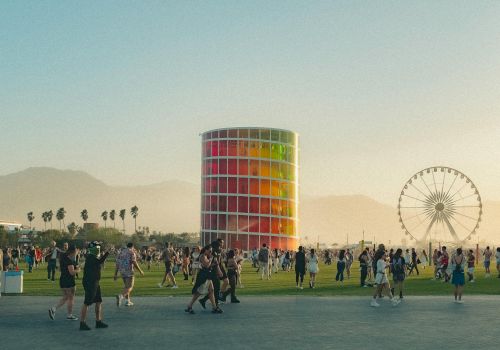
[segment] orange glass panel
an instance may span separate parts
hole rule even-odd
[[[274,199],[272,199],[271,202],[271,215],[275,215],[277,216],[281,215],[281,209],[280,200]]]
[[[249,144],[249,156],[252,157],[259,157],[260,153],[260,145],[258,141],[250,141]]]
[[[263,196],[269,196],[271,191],[270,190],[270,182],[269,180],[261,179],[260,182],[260,194]]]
[[[229,140],[228,143],[228,156],[237,156],[238,154],[238,142],[235,140]]]
[[[250,160],[250,165],[248,175],[253,176],[259,176],[259,161],[257,160]]]
[[[277,162],[271,162],[271,177],[278,179],[280,178],[280,174],[279,163]]]
[[[246,159],[239,159],[239,165],[238,174],[241,175],[248,175],[248,160]]]
[[[263,214],[269,214],[270,212],[270,199],[268,198],[260,198],[260,213]]]
[[[269,177],[270,175],[270,162],[268,161],[261,161],[260,164],[260,175],[263,177]]]
[[[278,218],[271,218],[271,233],[278,234],[280,233],[280,219]]]
[[[248,141],[240,140],[238,142],[238,156],[243,157],[247,157],[248,155]]]
[[[258,195],[260,194],[259,189],[259,179],[251,178],[250,181],[250,194]]]
[[[279,197],[280,193],[280,185],[279,181],[272,181],[271,184],[271,196],[278,197]]]

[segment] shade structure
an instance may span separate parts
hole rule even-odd
[[[218,238],[224,239],[228,247],[250,250],[261,246],[265,243],[272,248],[287,250],[296,249],[298,244],[298,176],[299,172],[298,161],[298,134],[288,130],[264,128],[227,128],[208,131],[202,134],[201,244],[205,245]]]

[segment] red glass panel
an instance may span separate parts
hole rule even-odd
[[[229,159],[228,162],[228,174],[232,175],[236,175],[238,174],[238,170],[237,166],[238,164],[237,159]]]
[[[213,213],[214,212],[218,211],[218,197],[216,196],[211,196],[210,199],[211,204],[210,209]]]
[[[243,213],[248,213],[248,197],[244,197],[240,196],[238,198],[238,212]]]
[[[259,195],[259,179],[252,178],[248,181],[250,181],[250,193],[255,195]]]
[[[264,243],[268,246],[266,247],[270,247],[271,241],[270,236],[266,236],[268,235],[264,236],[260,236],[260,241],[261,247]]]
[[[232,129],[228,130],[228,137],[231,138],[237,138],[238,136],[238,130],[236,129]]]
[[[260,195],[265,196],[269,196],[271,193],[270,186],[270,182],[269,180],[261,179],[260,182]]]
[[[271,233],[275,234],[279,234],[280,232],[280,219],[278,218],[271,218]]]
[[[238,207],[237,206],[237,197],[235,196],[229,196],[228,198],[227,207],[227,211],[230,212],[237,212]]]
[[[249,201],[249,212],[252,213],[256,213],[256,214],[260,213],[259,209],[259,198],[257,197],[251,197]]]
[[[209,179],[210,187],[210,193],[217,193],[218,191],[218,179],[216,178],[211,178]]]
[[[227,230],[230,231],[237,231],[237,216],[235,215],[228,215],[227,222]]]
[[[225,231],[226,229],[226,215],[224,214],[219,214],[218,217],[218,230]]]
[[[249,175],[254,176],[259,176],[259,161],[257,160],[250,160]]]
[[[210,226],[212,230],[217,230],[217,215],[215,214],[211,214],[210,217]]]
[[[220,159],[219,162],[219,170],[218,174],[226,175],[228,170],[228,160],[226,159]]]
[[[238,193],[241,194],[248,194],[248,178],[238,178]]]
[[[248,160],[246,159],[239,159],[239,165],[238,174],[241,175],[248,175]]]
[[[249,235],[249,245],[248,249],[251,250],[260,248],[259,247],[259,236],[255,235]]]
[[[240,140],[238,142],[238,156],[243,157],[247,157],[248,155],[248,141]]]
[[[249,227],[248,231],[251,232],[258,233],[259,231],[259,217],[257,216],[250,216],[249,219]]]
[[[204,205],[203,210],[205,211],[209,211],[210,209],[210,196],[204,196]]]
[[[248,232],[248,216],[243,216],[239,215],[238,218],[238,225],[239,231],[244,232]]]
[[[204,216],[204,224],[203,228],[208,230],[209,228],[210,230],[210,214],[206,214],[202,215]]]
[[[269,214],[270,212],[270,199],[268,198],[260,198],[260,214]]]
[[[227,197],[225,196],[219,196],[218,199],[219,204],[218,207],[218,211],[222,212],[226,212],[227,210]]]
[[[227,178],[225,177],[220,177],[218,180],[219,193],[227,193]]]
[[[271,249],[280,249],[280,244],[279,237],[273,236],[271,238]]]
[[[227,130],[220,130],[219,133],[219,137],[222,138],[227,138]]]
[[[213,157],[217,157],[219,155],[218,152],[218,148],[219,144],[218,141],[212,141],[211,152],[211,156]]]
[[[237,140],[229,140],[228,143],[228,156],[237,156],[238,154],[238,144]]]
[[[205,146],[204,151],[205,149],[204,156],[206,157],[210,157],[211,155],[211,151],[212,141],[207,141],[205,144]]]
[[[237,182],[237,178],[231,177],[229,177],[228,180],[228,193],[237,193],[237,187],[238,189]]]
[[[219,156],[227,156],[228,150],[228,148],[227,141],[225,140],[218,142]]]
[[[218,131],[213,131],[211,135],[212,140],[213,139],[217,139],[218,137]]]
[[[260,233],[269,233],[270,231],[270,218],[268,217],[262,217],[261,215],[260,220]]]

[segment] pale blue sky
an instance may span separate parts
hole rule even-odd
[[[486,1],[316,1],[1,1],[0,6],[0,121],[1,175],[35,165],[84,170],[112,185],[145,184],[177,178],[199,183],[200,131],[227,126],[266,126],[292,129],[301,135],[301,187],[304,194],[343,194],[362,193],[394,205],[401,186],[414,172],[437,163],[457,168],[473,178],[485,198],[500,198],[500,2]]]

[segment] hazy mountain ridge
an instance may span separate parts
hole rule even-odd
[[[85,208],[89,211],[89,222],[96,222],[103,225],[100,215],[101,211],[114,209],[118,212],[122,208],[127,209],[127,215],[125,220],[127,232],[133,232],[133,221],[128,210],[135,204],[139,207],[138,226],[148,225],[151,230],[159,230],[167,232],[199,231],[200,185],[178,180],[167,181],[150,185],[128,186],[110,186],[82,171],[60,170],[49,168],[30,168],[20,172],[0,177],[0,220],[13,220],[28,224],[26,217],[27,211],[33,211],[36,217],[33,225],[39,229],[45,227],[40,217],[42,212],[51,209],[55,212],[60,206],[67,210],[66,225],[73,221],[81,225],[80,211]],[[395,208],[363,195],[337,196],[327,196],[323,197],[303,195],[300,199],[300,231],[302,236],[307,237],[309,242],[316,242],[319,236],[320,241],[328,243],[345,243],[349,233],[349,243],[360,240],[364,229],[366,240],[389,241],[400,243],[403,237],[398,221]],[[491,241],[500,241],[497,229],[500,225],[500,202],[486,201],[484,205],[484,212],[479,234],[481,239],[485,238]],[[121,228],[121,220],[117,214],[116,227]],[[59,224],[54,216],[52,226],[58,228]],[[113,226],[112,222],[108,220],[108,226]]]

